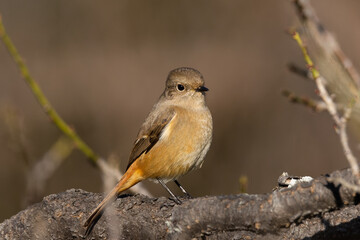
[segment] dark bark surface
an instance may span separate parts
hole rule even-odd
[[[290,188],[279,189],[267,194],[250,195],[245,194],[222,196],[211,196],[192,199],[183,199],[183,204],[177,205],[171,200],[164,197],[158,198],[150,198],[140,195],[123,195],[117,199],[97,224],[89,238],[94,239],[189,239],[193,238],[218,239],[329,239],[360,239],[360,206],[356,205],[360,196],[351,190],[327,182],[325,177],[321,177],[309,183],[302,183]],[[42,202],[35,204],[0,224],[0,239],[81,239],[85,230],[82,225],[91,212],[102,199],[103,195],[73,189],[65,192],[45,197]],[[331,177],[341,177],[349,182],[353,182],[351,171],[347,169],[332,173]]]

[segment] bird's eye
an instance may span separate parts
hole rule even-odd
[[[177,87],[178,92],[179,91],[183,91],[185,88],[182,84],[178,84]]]

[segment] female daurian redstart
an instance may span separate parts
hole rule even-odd
[[[205,156],[210,146],[212,139],[212,132],[213,126],[211,114],[205,102],[205,92],[209,90],[204,86],[204,79],[200,72],[191,68],[182,67],[171,71],[167,77],[165,89],[158,101],[154,106],[140,129],[129,158],[129,163],[126,171],[118,183],[97,207],[85,223],[86,231],[86,236],[90,233],[96,223],[102,215],[107,205],[113,201],[121,193],[141,181],[148,179],[153,179],[158,181],[172,196],[177,203],[181,203],[179,199],[166,187],[165,182],[172,180],[176,183],[185,194],[188,195],[176,179],[192,170],[201,167]]]

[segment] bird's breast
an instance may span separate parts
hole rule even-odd
[[[200,111],[191,111],[179,108],[177,109],[174,117],[164,129],[158,142],[150,151],[142,157],[147,160],[143,163],[148,162],[147,171],[152,178],[174,179],[185,174],[191,170],[201,167],[204,158],[210,146],[212,135],[212,119],[209,110],[206,108]]]

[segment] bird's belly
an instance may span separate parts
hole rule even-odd
[[[175,179],[194,169],[200,168],[203,162],[205,156],[210,146],[212,134],[212,122],[207,120],[203,122],[196,118],[193,117],[194,121],[189,120],[180,122],[176,119],[167,130],[166,137],[160,139],[158,143],[148,153],[143,155],[144,171],[145,174],[150,178],[160,178],[165,181]]]

